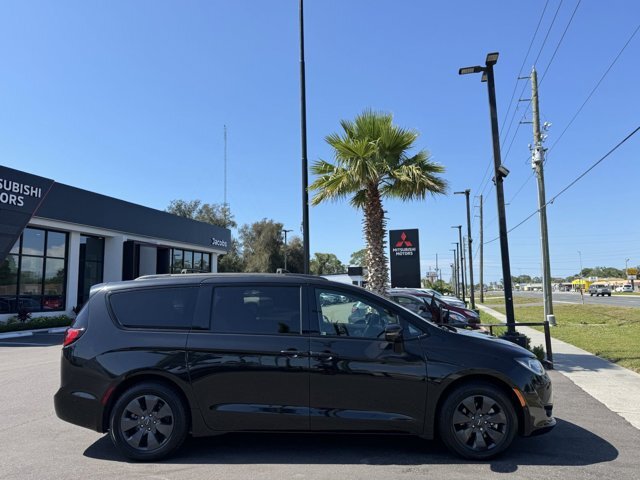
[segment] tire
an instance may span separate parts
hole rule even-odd
[[[442,405],[438,421],[438,430],[443,443],[452,451],[464,458],[474,460],[485,460],[500,454],[510,446],[518,430],[518,421],[514,407],[509,398],[498,388],[490,384],[481,382],[471,382],[462,385],[449,394]]]
[[[111,440],[119,451],[128,458],[140,461],[154,461],[171,455],[182,445],[188,433],[188,419],[182,399],[173,389],[158,383],[144,382],[131,387],[121,394],[112,408],[109,420]]]

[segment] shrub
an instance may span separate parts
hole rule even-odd
[[[48,328],[63,327],[69,326],[73,319],[65,315],[59,315],[57,316],[29,318],[27,321],[20,321],[17,316],[11,318],[5,323],[0,323],[0,333],[6,332]]]

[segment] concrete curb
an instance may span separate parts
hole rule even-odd
[[[29,330],[25,330],[27,331],[18,331],[12,332],[0,333],[0,339],[6,339],[22,337],[31,336],[33,335],[33,331]]]
[[[51,327],[53,328],[48,328],[28,330],[16,331],[10,332],[0,333],[0,340],[5,339],[17,338],[22,337],[32,336],[36,333],[50,333],[52,334],[65,332],[68,327]]]
[[[623,417],[636,428],[640,429],[640,406],[637,401],[640,396],[640,374],[634,372],[565,342],[552,338],[552,345],[554,361],[554,369],[571,380],[575,384],[587,393],[602,403],[612,411]],[[528,327],[517,327],[518,330],[531,338],[531,345],[545,344],[543,333]],[[501,322],[506,323],[506,318],[503,314],[483,305],[478,305],[478,307]]]

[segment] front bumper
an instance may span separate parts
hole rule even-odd
[[[553,416],[553,396],[551,380],[546,372],[542,375],[534,375],[529,382],[519,390],[525,402],[523,409],[524,415],[524,422],[522,432],[524,436],[538,435],[550,431],[556,424],[556,420]]]

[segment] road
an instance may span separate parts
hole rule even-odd
[[[0,341],[0,401],[3,411],[0,433],[2,458],[1,479],[23,480],[74,479],[223,479],[227,480],[266,479],[361,479],[372,480],[440,478],[445,480],[494,478],[549,479],[639,479],[640,459],[637,449],[640,444],[640,432],[557,372],[551,372],[555,391],[555,413],[559,421],[557,428],[548,435],[516,440],[510,451],[489,463],[464,461],[452,455],[438,442],[409,437],[278,434],[235,434],[203,439],[189,439],[177,456],[164,462],[147,464],[129,463],[119,456],[107,436],[62,422],[55,415],[51,399],[59,384],[60,336],[36,335],[28,338]]]
[[[597,297],[586,294],[584,297],[584,304],[595,304],[630,307],[640,307],[640,296],[632,295],[613,295],[610,297]],[[553,302],[559,304],[581,304],[582,300],[579,293],[569,292],[553,292]],[[514,292],[514,295],[518,296],[534,298],[540,298],[541,305],[543,301],[542,292]]]

